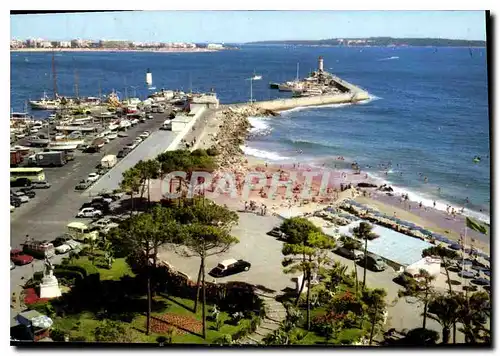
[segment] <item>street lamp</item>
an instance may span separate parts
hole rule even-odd
[[[262,78],[263,77],[259,75],[256,75],[252,76],[252,77],[245,79],[250,81],[250,103],[253,103],[253,81],[256,80],[261,80]]]

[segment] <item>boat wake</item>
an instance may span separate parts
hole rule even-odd
[[[389,57],[380,59],[378,59],[378,61],[382,61],[393,60],[399,59],[399,56],[393,56]]]

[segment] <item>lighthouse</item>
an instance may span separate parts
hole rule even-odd
[[[149,86],[151,86],[153,82],[152,79],[152,73],[151,73],[149,68],[147,69],[146,78],[146,84]]]
[[[321,56],[319,56],[318,61],[318,68],[319,72],[323,72],[323,57]]]

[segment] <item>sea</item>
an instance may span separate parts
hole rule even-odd
[[[435,200],[439,209],[446,209],[447,205],[465,208],[466,214],[490,222],[490,125],[488,107],[487,57],[485,48],[390,47],[322,47],[267,45],[241,45],[240,49],[209,53],[87,52],[61,52],[54,56],[57,91],[60,95],[74,96],[76,90],[83,96],[96,96],[116,91],[120,97],[133,96],[144,99],[152,92],[145,84],[145,72],[151,70],[156,91],[162,88],[197,92],[215,90],[223,104],[249,101],[251,96],[258,101],[290,96],[269,88],[269,82],[281,82],[295,79],[298,65],[301,79],[316,68],[319,55],[324,57],[324,69],[368,91],[372,99],[356,104],[345,104],[308,108],[297,108],[282,112],[279,118],[252,117],[251,136],[243,148],[246,153],[273,163],[307,162],[313,165],[347,169],[352,162],[357,162],[361,169],[379,182],[390,184],[397,193],[407,193],[412,200],[431,206]],[[53,94],[52,53],[11,52],[11,111],[26,111],[26,101],[40,98],[45,91],[49,96]],[[35,111],[34,116],[47,117],[49,112]],[[261,81],[248,80],[255,74],[263,76]]]

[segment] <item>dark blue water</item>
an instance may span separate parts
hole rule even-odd
[[[144,84],[146,68],[152,69],[154,86],[197,91],[215,89],[223,103],[248,101],[250,94],[250,82],[246,80],[255,71],[263,76],[263,81],[253,82],[253,94],[255,99],[268,99],[281,95],[267,88],[267,82],[290,80],[296,76],[296,66],[299,61],[301,78],[317,65],[317,56],[324,56],[325,69],[369,91],[375,99],[363,104],[290,111],[277,120],[253,120],[263,134],[248,141],[249,151],[258,156],[279,160],[294,157],[300,149],[303,157],[333,166],[335,157],[344,156],[348,162],[356,161],[371,174],[411,193],[415,198],[431,204],[433,200],[462,207],[469,198],[468,210],[489,215],[490,183],[489,132],[486,54],[484,49],[452,48],[291,48],[251,46],[238,51],[174,54],[152,53],[62,53],[55,56],[59,93],[73,96],[76,70],[80,95],[98,95],[99,82],[104,94],[114,89],[124,94],[146,97],[148,91]],[[12,53],[11,58],[11,103],[14,110],[23,111],[25,100],[41,97],[44,90],[51,93],[51,53]],[[378,165],[390,162],[392,166],[387,175]],[[476,154],[483,158],[479,164],[472,161]],[[423,176],[429,177],[425,184]]]

